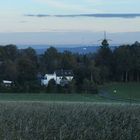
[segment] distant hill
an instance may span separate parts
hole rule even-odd
[[[69,51],[73,53],[85,54],[90,53],[96,52],[100,46],[95,45],[93,46],[79,45],[54,45],[56,46],[52,46],[54,47],[60,52]],[[22,49],[24,48],[31,47],[35,49],[37,53],[38,54],[42,54],[51,46],[49,45],[18,45],[18,48],[22,48]],[[113,48],[114,50],[115,46],[110,46],[112,50]]]
[[[65,47],[67,48],[55,48],[60,52],[69,51],[73,53],[87,54],[88,53],[92,52],[96,52],[98,48],[99,47],[95,46],[93,47],[81,47],[69,48]],[[46,48],[42,48],[40,49],[35,49],[38,55],[39,54],[43,54],[46,50]]]

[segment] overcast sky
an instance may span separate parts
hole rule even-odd
[[[0,10],[1,8],[0,17],[0,44],[7,44],[11,43],[18,44],[76,44],[89,43],[95,44],[99,43],[95,40],[102,38],[104,29],[108,32],[109,38],[113,38],[112,43],[116,44],[121,43],[130,43],[137,40],[140,41],[139,37],[140,35],[140,0],[2,0],[0,3]]]

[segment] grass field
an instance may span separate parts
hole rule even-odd
[[[31,94],[17,93],[0,93],[0,101],[54,101],[73,102],[119,102],[117,101],[106,98],[104,98],[97,94],[98,95],[94,94],[42,94],[44,93],[37,94],[29,93]],[[113,83],[109,84],[106,84],[100,88],[103,91],[109,95],[115,98],[126,99],[130,99],[130,98],[134,100],[140,101],[140,83]],[[116,93],[114,93],[114,90],[116,90]]]
[[[106,100],[102,98],[97,95],[89,94],[25,94],[21,93],[17,94],[11,93],[9,94],[5,93],[1,93],[0,96],[0,101],[63,101],[68,102],[66,101],[71,102],[102,102]],[[107,98],[106,101],[108,101]]]
[[[117,97],[124,99],[129,99],[140,100],[140,83],[110,83],[112,84],[108,84],[102,87],[103,91],[104,90],[112,96]],[[117,90],[116,91],[116,92],[113,91]]]

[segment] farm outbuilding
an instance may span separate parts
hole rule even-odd
[[[13,83],[13,81],[5,80],[3,80],[2,82],[2,86],[3,85],[7,87],[10,87]]]

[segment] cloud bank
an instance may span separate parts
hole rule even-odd
[[[140,17],[140,13],[135,13],[137,14],[79,14],[65,15],[55,15],[41,14],[27,14],[23,16],[32,17],[39,17],[37,18],[46,17],[58,17],[63,18],[72,17],[70,18],[75,17],[88,17],[103,18],[135,18]]]

